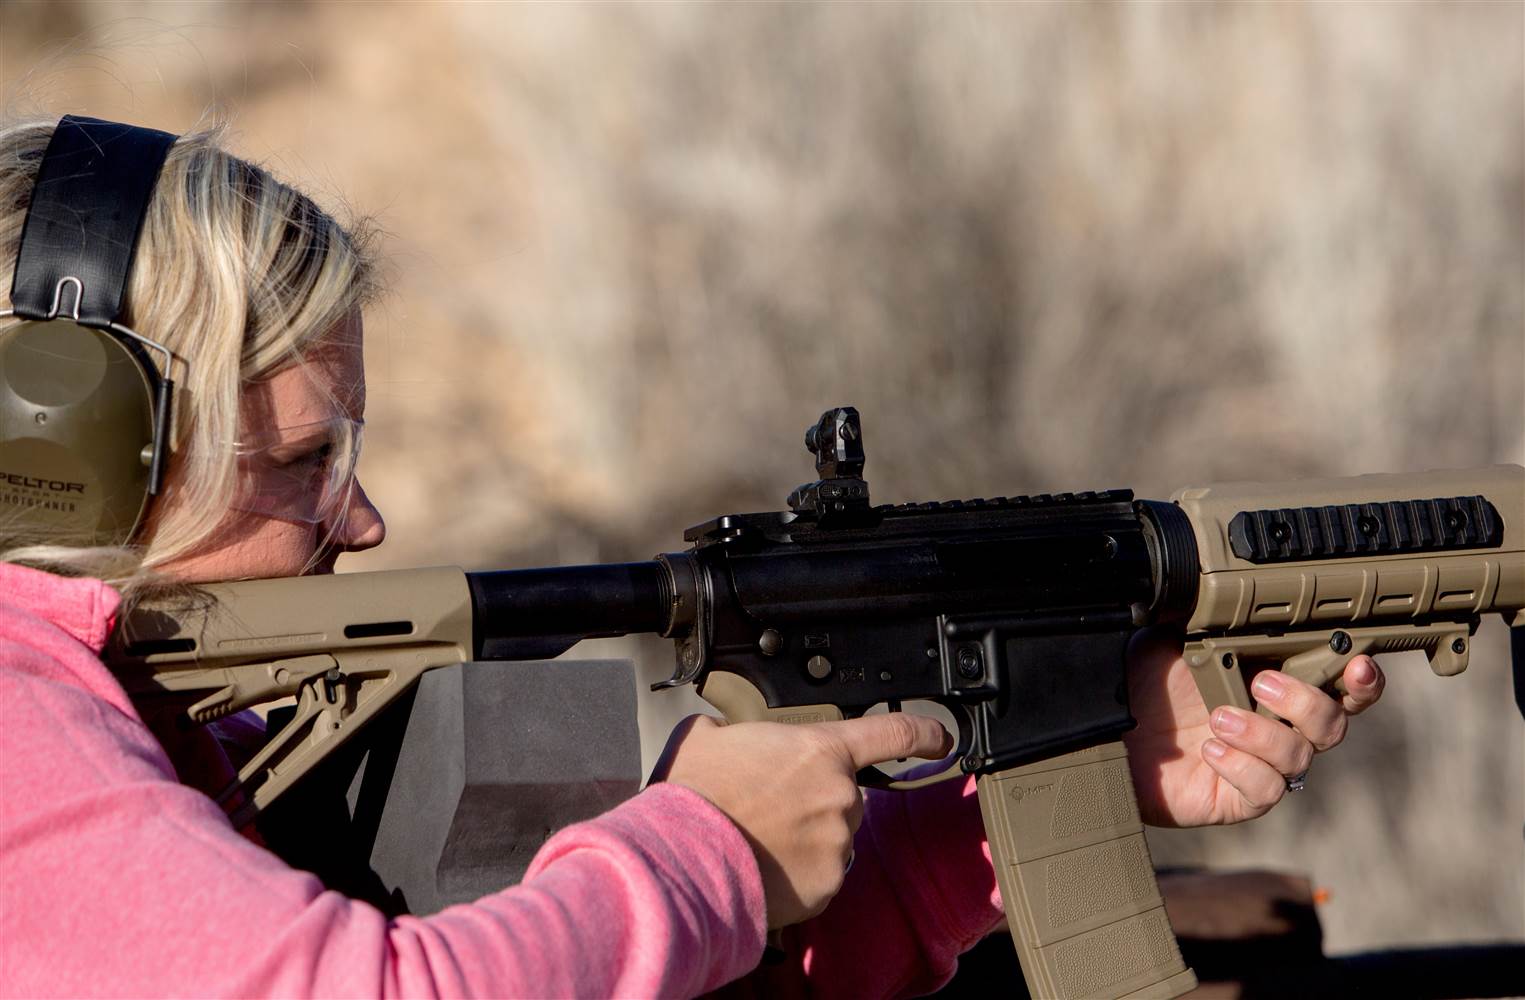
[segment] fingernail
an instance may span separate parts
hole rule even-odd
[[[1246,726],[1245,720],[1237,713],[1225,708],[1220,708],[1214,713],[1213,722],[1213,730],[1221,734],[1234,735],[1242,733]]]
[[[1268,670],[1258,674],[1252,686],[1255,696],[1261,700],[1274,700],[1280,698],[1286,691],[1284,678],[1277,672]]]
[[[1356,684],[1366,685],[1374,683],[1376,679],[1376,671],[1373,663],[1368,659],[1363,658],[1353,665],[1352,678]]]
[[[1220,759],[1224,757],[1227,752],[1228,747],[1224,744],[1215,740],[1209,740],[1203,743],[1202,753],[1206,756],[1215,759]]]

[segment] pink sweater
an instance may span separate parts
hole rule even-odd
[[[374,908],[331,891],[237,832],[200,788],[211,788],[229,773],[226,759],[203,729],[157,741],[99,658],[119,597],[99,581],[67,579],[0,564],[0,996],[687,996],[715,989],[753,970],[764,945],[764,902],[755,858],[732,822],[702,797],[682,787],[658,784],[595,820],[567,827],[543,846],[520,885],[428,917],[387,918]],[[871,794],[849,883],[822,917],[787,932],[790,958],[728,988],[737,994],[891,995],[933,989],[951,975],[957,956],[1000,921],[999,902],[971,788],[955,782],[916,795]]]

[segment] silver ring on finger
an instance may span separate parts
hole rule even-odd
[[[1305,789],[1307,776],[1309,772],[1305,770],[1299,774],[1289,777],[1284,777],[1287,792],[1299,792]]]

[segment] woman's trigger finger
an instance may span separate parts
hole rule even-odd
[[[829,729],[851,757],[855,769],[902,758],[915,757],[936,759],[946,754],[952,747],[952,738],[938,721],[929,717],[907,713],[895,712],[836,722],[820,723],[821,727]]]

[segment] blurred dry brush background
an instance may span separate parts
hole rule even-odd
[[[235,147],[335,205],[374,215],[385,229],[395,292],[368,315],[372,437],[361,472],[388,517],[392,540],[348,569],[457,562],[472,568],[641,558],[681,546],[681,528],[725,511],[772,509],[813,472],[801,432],[825,407],[850,402],[864,414],[871,486],[880,502],[1128,486],[1149,497],[1218,478],[1280,478],[1525,461],[1525,23],[1521,4],[513,5],[421,3],[0,3],[0,67],[8,109],[118,117],[175,130],[225,118]],[[1419,653],[1387,658],[1389,695],[1311,775],[1309,790],[1262,821],[1229,830],[1154,833],[1156,861],[1306,871],[1333,895],[1322,911],[1330,952],[1404,943],[1525,940],[1525,743],[1509,690],[1506,630],[1485,626],[1464,678],[1434,679]],[[638,656],[645,680],[671,669],[664,643],[605,640],[596,651]],[[693,703],[669,696],[644,700],[642,727],[652,746]]]

